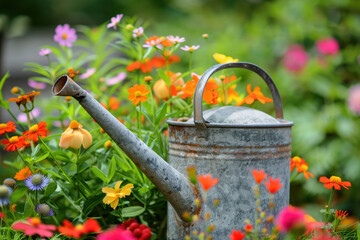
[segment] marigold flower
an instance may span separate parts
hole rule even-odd
[[[222,64],[223,63],[228,63],[237,62],[240,60],[236,59],[235,59],[231,57],[227,56],[223,54],[216,53],[212,55],[214,56],[213,57],[218,63]]]
[[[269,98],[263,96],[263,94],[260,89],[260,87],[256,86],[254,89],[254,91],[251,91],[251,84],[248,84],[247,87],[247,91],[249,95],[244,98],[245,99],[236,105],[240,105],[239,106],[245,103],[247,104],[251,104],[256,100],[257,100],[263,104],[264,104],[267,102],[272,102],[273,100]]]
[[[146,89],[146,85],[142,84],[140,86],[137,84],[134,85],[134,86],[128,89],[128,91],[130,94],[128,95],[128,99],[131,101],[133,101],[133,104],[138,105],[140,101],[143,102],[145,102],[147,99],[146,95],[149,94],[150,90],[148,89]]]
[[[330,189],[334,187],[337,190],[341,190],[341,186],[345,188],[346,189],[348,189],[348,187],[351,187],[351,183],[349,181],[345,181],[343,182],[340,177],[334,176],[330,177],[330,179],[326,177],[322,176],[324,177],[320,177],[319,182],[324,183],[324,187],[328,189]]]
[[[198,180],[200,183],[202,187],[205,191],[207,191],[212,187],[218,183],[218,178],[211,178],[213,177],[209,174],[205,175],[200,175],[198,176]]]
[[[181,92],[184,85],[184,80],[178,77],[182,74],[180,73],[176,73],[176,74],[170,71],[164,73],[170,77],[170,91],[169,88],[163,79],[158,80],[154,85],[153,88],[154,93],[156,97],[165,101],[169,99],[169,93],[171,90],[171,96],[177,96],[179,92]]]
[[[275,180],[271,177],[269,177],[269,180],[264,182],[264,184],[270,193],[273,194],[280,190],[282,186],[282,184],[280,182],[280,178],[275,179]]]
[[[26,103],[29,102],[33,103],[34,101],[35,96],[40,94],[40,92],[37,92],[33,91],[19,96],[16,98],[11,98],[7,101],[12,102],[12,101],[17,103],[18,107],[20,107],[20,105],[24,105],[22,106],[26,107]]]
[[[340,221],[346,218],[348,215],[347,211],[339,210],[336,209],[335,212],[336,216]]]
[[[111,97],[110,97],[109,101],[109,105],[110,109],[115,111],[116,110],[119,108],[120,104],[120,100],[117,100],[117,98],[113,96]]]
[[[0,185],[0,207],[2,207],[8,205],[9,205],[10,201],[10,196],[12,195],[13,191],[11,188],[5,185]]]
[[[111,23],[107,24],[107,28],[109,28],[114,27],[112,28],[116,30],[117,29],[117,25],[121,20],[123,16],[123,14],[120,14],[116,15],[117,16],[111,18]]]
[[[263,172],[265,171],[263,169],[259,171],[255,169],[252,172],[254,178],[257,183],[260,184],[267,176],[267,174]]]
[[[62,133],[60,140],[59,146],[62,148],[66,149],[70,147],[74,149],[79,149],[82,144],[85,149],[89,147],[91,145],[92,141],[92,137],[90,133],[86,130],[81,127],[83,126],[78,123],[78,122],[74,120],[70,124],[68,128]]]
[[[39,136],[42,137],[46,137],[47,131],[46,126],[47,126],[46,122],[42,121],[38,123],[40,124],[36,124],[32,126],[31,126],[29,130],[23,133],[23,137],[26,139],[32,140],[33,142],[37,142]]]
[[[316,43],[316,47],[318,51],[319,52],[324,55],[336,55],[339,51],[339,45],[336,39],[335,39],[331,37],[330,38],[326,38],[318,40]]]
[[[14,178],[19,181],[22,180],[24,180],[31,176],[32,174],[29,168],[28,167],[27,165],[26,167],[21,169],[20,171],[15,174]]]
[[[103,203],[106,204],[110,204],[111,207],[115,210],[119,202],[119,198],[123,198],[131,194],[132,188],[133,188],[133,184],[127,184],[122,188],[120,188],[122,181],[118,181],[115,185],[115,188],[106,187],[102,188],[102,192],[105,193],[106,193],[106,195],[103,200]]]
[[[68,76],[72,79],[73,79],[81,72],[79,70],[75,72],[76,71],[72,68],[69,68],[68,71]]]
[[[1,123],[0,126],[0,136],[4,134],[5,133],[15,132],[16,130],[15,122],[10,121],[8,122],[5,124],[6,123]]]
[[[283,64],[286,69],[292,72],[301,72],[305,67],[308,61],[308,55],[304,49],[302,45],[294,44],[295,45],[290,45],[286,51],[283,58]]]
[[[38,235],[42,237],[46,237],[50,238],[54,235],[53,231],[56,231],[56,226],[52,225],[48,225],[42,224],[41,220],[42,219],[34,217],[36,218],[28,218],[25,223],[25,221],[17,222],[12,225],[13,230],[23,230],[25,235],[32,236],[37,234]]]
[[[232,230],[232,234],[230,235],[229,236],[230,240],[242,240],[246,235],[244,232],[243,234],[241,230],[235,231],[237,230]]]
[[[1,144],[6,146],[3,148],[6,149],[8,151],[15,151],[19,149],[20,149],[25,146],[25,139],[22,137],[14,136],[9,139],[10,140],[5,139],[1,140]]]
[[[181,47],[180,48],[181,50],[190,52],[191,53],[196,50],[200,48],[200,45],[194,45],[190,47],[186,45],[187,46]]]
[[[82,237],[82,235],[84,235],[93,232],[97,232],[101,231],[101,227],[95,219],[89,219],[83,224],[77,224],[75,227],[70,221],[66,220],[63,221],[63,225],[58,227],[58,231],[64,235],[70,237],[72,237],[78,239]]]
[[[36,174],[34,175],[30,175],[24,182],[26,187],[33,191],[38,190],[43,190],[49,183],[49,178],[46,177],[40,174]]]
[[[64,24],[62,27],[62,25],[58,25],[55,30],[54,41],[59,43],[59,44],[63,46],[72,47],[72,42],[75,42],[77,39],[77,37],[75,29],[71,28],[70,27],[68,24]]]

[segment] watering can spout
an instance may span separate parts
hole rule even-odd
[[[52,89],[53,96],[73,96],[91,116],[126,154],[153,183],[158,188],[173,207],[177,213],[179,217],[185,221],[183,217],[183,213],[187,212],[191,214],[195,214],[196,209],[194,201],[196,197],[196,190],[184,176],[172,167],[144,143],[128,129],[89,94],[77,84],[69,76],[65,75],[59,78],[55,83]]]

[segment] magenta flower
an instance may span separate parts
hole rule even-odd
[[[119,239],[124,240],[134,240],[138,239],[134,237],[131,231],[130,231],[118,226],[117,228],[108,230],[99,234],[98,233],[97,239],[100,240],[115,240]]]
[[[196,50],[200,48],[200,45],[194,45],[190,47],[186,45],[184,47],[180,47],[181,50],[185,51],[194,52],[192,51]]]
[[[185,41],[185,38],[183,37],[178,37],[180,36],[173,37],[175,36],[171,35],[167,37],[171,42],[175,44],[177,43],[181,43]]]
[[[38,115],[39,117],[41,112],[39,108],[34,108],[30,113],[30,120],[34,120],[33,119],[38,117]],[[22,122],[26,123],[27,121],[27,117],[26,113],[22,113],[17,116],[17,120],[20,122]]]
[[[28,218],[25,223],[25,221],[17,222],[12,225],[13,230],[23,230],[25,235],[31,236],[36,235],[38,235],[42,237],[46,237],[50,238],[50,237],[54,236],[53,230],[54,231],[56,231],[57,227],[53,225],[48,225],[42,224],[40,218]]]
[[[46,83],[34,81],[35,80],[28,80],[28,85],[33,88],[36,89],[45,89],[46,87]]]
[[[349,91],[349,96],[347,102],[348,107],[354,114],[359,115],[360,115],[360,84],[359,84],[352,86]]]
[[[117,29],[117,25],[121,20],[123,16],[123,14],[119,14],[117,15],[115,16],[117,17],[112,17],[111,20],[111,24],[110,22],[107,26],[107,28],[109,28],[113,27],[113,29]]]
[[[304,228],[306,226],[305,221],[305,214],[303,210],[295,207],[290,206],[285,208],[279,213],[279,214],[276,221],[280,228],[281,233],[282,232],[288,232],[294,229]]]
[[[77,37],[75,29],[71,28],[70,27],[68,24],[64,24],[62,27],[62,25],[58,25],[55,30],[54,41],[58,42],[59,44],[63,46],[72,47],[72,42],[75,42],[77,39]]]
[[[42,49],[39,51],[39,55],[42,56],[46,56],[52,53],[52,50],[50,49]]]
[[[94,68],[89,68],[91,69],[87,69],[85,73],[80,75],[79,77],[80,79],[84,79],[88,78],[95,73],[96,69]]]
[[[292,72],[301,72],[305,67],[308,61],[308,55],[304,49],[302,45],[294,44],[295,45],[290,45],[286,51],[283,58],[283,64],[286,69]]]
[[[109,85],[109,86],[114,85],[124,80],[126,77],[127,76],[125,72],[122,72],[120,73],[114,77],[111,78],[106,81],[106,84]]]
[[[135,38],[137,37],[141,37],[142,36],[144,31],[143,27],[140,27],[135,29],[134,28],[132,36]]]
[[[319,53],[323,54],[324,55],[336,55],[339,51],[339,45],[336,39],[329,37],[331,38],[326,38],[318,40],[316,43],[316,47]]]

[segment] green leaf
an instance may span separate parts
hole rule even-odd
[[[138,216],[144,212],[145,210],[146,209],[140,206],[130,206],[132,207],[127,207],[122,209],[122,217],[133,217]]]
[[[6,109],[9,109],[9,105],[8,101],[4,101],[3,99],[2,90],[4,84],[6,80],[10,75],[9,76],[9,72],[7,72],[2,78],[0,81],[0,106],[1,106]]]
[[[108,171],[107,185],[108,184],[109,184],[113,177],[115,173],[117,166],[115,157],[113,156],[111,160],[110,165]]]
[[[50,153],[51,152],[46,152],[46,153],[34,159],[35,162],[39,162],[47,158]]]
[[[86,218],[91,212],[95,206],[102,202],[102,198],[103,199],[105,195],[102,193],[91,197],[85,201],[84,206],[83,213],[85,217],[83,218]]]
[[[138,192],[142,193],[146,193],[149,192],[149,187],[146,185],[143,186],[143,187],[138,190]]]
[[[48,196],[50,196],[54,191],[55,193],[55,191],[57,187],[57,183],[55,182],[50,182],[48,186],[46,187],[45,194],[43,195]]]
[[[23,197],[26,193],[28,189],[27,187],[19,187],[18,189],[14,191],[14,192],[11,196],[11,202],[16,202]]]
[[[62,179],[63,180],[67,180],[65,178],[54,172],[50,170],[43,168],[37,168],[43,172],[50,174],[57,177],[58,178]]]
[[[92,166],[91,169],[92,172],[105,183],[107,183],[107,179],[104,173],[98,168],[94,166]]]
[[[35,215],[36,214],[35,211],[35,207],[29,195],[27,198],[26,196],[26,200],[24,208],[24,217],[27,218]]]
[[[358,240],[360,240],[360,223],[358,223],[357,228],[357,236]]]

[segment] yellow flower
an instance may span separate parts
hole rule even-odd
[[[133,188],[133,184],[128,184],[126,185],[122,188],[120,188],[122,181],[118,181],[115,185],[115,189],[107,187],[102,188],[102,192],[105,193],[106,193],[106,195],[103,200],[103,203],[106,204],[110,204],[113,209],[115,210],[119,202],[119,198],[123,198],[131,194],[132,188]]]
[[[238,59],[234,59],[231,57],[223,55],[223,54],[216,53],[214,54],[213,55],[214,59],[219,63],[225,63],[238,62]]]
[[[84,148],[88,148],[91,145],[92,141],[92,137],[90,133],[86,130],[82,129],[82,125],[81,125],[76,121],[72,121],[69,126],[62,134],[60,140],[59,146],[62,148],[66,149],[70,147],[74,149],[79,149],[82,144]]]

